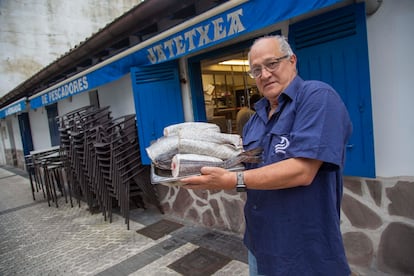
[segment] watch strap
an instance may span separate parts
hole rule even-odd
[[[236,188],[237,192],[245,192],[246,190],[246,186],[244,182],[244,173],[241,171],[237,172],[236,173],[237,179],[237,183]]]

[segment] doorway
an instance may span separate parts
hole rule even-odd
[[[220,126],[221,132],[233,133],[237,133],[236,124],[236,120],[237,112],[244,106],[250,107],[249,99],[251,95],[258,93],[254,80],[249,77],[247,73],[249,69],[247,57],[247,50],[236,53],[210,58],[200,61],[201,69],[203,90],[207,121],[215,123]]]
[[[51,141],[51,145],[54,146],[60,145],[60,136],[59,132],[58,125],[56,118],[58,116],[57,103],[55,103],[45,107],[47,112],[48,122],[50,134]]]

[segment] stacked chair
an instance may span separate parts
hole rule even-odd
[[[63,161],[67,180],[75,197],[77,198],[79,207],[82,198],[81,183],[79,180],[81,179],[83,175],[81,171],[79,159],[81,159],[75,154],[77,153],[76,148],[80,148],[79,141],[79,134],[82,129],[82,124],[83,116],[88,113],[93,111],[93,106],[85,106],[85,107],[75,110],[66,114],[62,116],[57,117],[57,121],[59,126],[60,138],[60,146],[64,155]]]
[[[73,208],[72,194],[70,186],[65,187],[64,176],[64,164],[61,159],[64,159],[64,153],[59,150],[54,153],[55,154],[50,154],[43,159],[41,159],[41,164],[43,171],[43,179],[45,188],[47,195],[49,207],[51,201],[55,203],[56,207],[58,207],[58,199],[57,190],[64,196],[66,204],[68,201],[68,197],[69,195],[71,205]]]
[[[57,191],[65,197],[66,204],[68,201],[68,195],[72,206],[73,206],[71,189],[69,186],[65,186],[64,175],[64,164],[62,161],[63,152],[62,154],[59,147],[54,147],[52,148],[35,152],[25,157],[26,164],[26,168],[28,172],[32,191],[33,198],[35,201],[35,190],[38,192],[42,190],[44,198],[46,198],[50,207],[52,202],[59,208]]]
[[[145,202],[153,204],[163,213],[157,193],[150,181],[149,168],[141,163],[141,157],[136,125],[135,114],[126,115],[118,118],[112,118],[108,107],[100,108],[94,108],[89,106],[71,112],[57,118],[60,132],[63,161],[67,179],[74,195],[78,200],[79,207],[82,201],[86,202],[91,212],[100,211],[106,220],[112,221],[112,211],[114,207],[119,209],[129,230],[129,220],[130,204],[134,203],[136,207],[145,209]]]

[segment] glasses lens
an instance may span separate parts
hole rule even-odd
[[[260,67],[256,67],[249,71],[248,74],[249,72],[250,77],[254,78],[258,78],[261,76],[263,68],[264,68],[269,72],[274,72],[279,66],[282,60],[288,57],[289,57],[289,55],[285,55],[285,56],[277,58],[276,58],[273,60],[269,61],[261,66]]]
[[[255,69],[254,67],[252,71],[251,69],[251,74],[253,78],[257,78],[260,77],[262,71],[262,67],[256,67]]]
[[[271,72],[277,69],[281,61],[282,60],[275,60],[277,61],[272,61],[266,64],[264,64],[264,66],[267,70]]]

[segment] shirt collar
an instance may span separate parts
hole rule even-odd
[[[279,102],[283,102],[286,98],[284,97],[288,97],[291,100],[295,99],[296,97],[297,92],[299,91],[301,86],[302,86],[304,81],[303,80],[300,76],[296,75],[295,77],[287,87],[282,93],[279,97]]]
[[[279,102],[279,106],[285,101],[288,99],[292,100],[295,99],[298,90],[299,90],[300,86],[302,86],[303,80],[300,76],[297,75],[280,95],[278,100]],[[256,112],[258,110],[262,110],[262,109],[266,110],[269,105],[269,101],[265,98],[261,98],[255,105]]]

